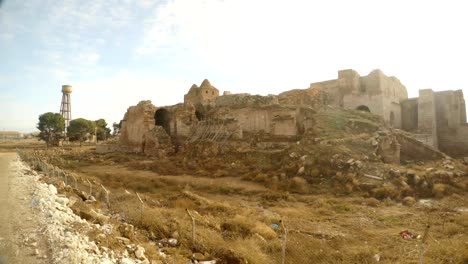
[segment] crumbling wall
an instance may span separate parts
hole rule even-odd
[[[377,142],[378,142],[376,147],[375,154],[382,159],[383,162],[393,164],[400,164],[400,144],[397,139],[396,136],[391,133],[386,133],[382,131],[378,133]]]
[[[416,139],[411,136],[407,135],[404,133],[394,133],[400,145],[401,156],[401,160],[406,161],[417,161],[432,160],[436,160],[441,159],[447,157],[444,153],[441,152],[429,145],[423,143]]]
[[[458,90],[459,91],[447,91],[437,92],[434,94],[435,100],[436,110],[437,126],[440,128],[445,128],[456,129],[461,125],[466,123],[466,113],[465,104],[462,91]]]
[[[338,80],[334,79],[336,80],[330,80],[321,82],[311,83],[308,90],[316,90],[325,92],[329,94],[329,104],[336,106],[343,107],[343,105],[342,94],[340,93]]]
[[[252,95],[244,93],[242,94],[234,94],[224,95],[216,98],[215,103],[217,107],[243,108],[246,107],[259,107],[266,106],[275,105],[279,104],[278,96],[272,95],[265,96],[257,95]]]
[[[402,127],[405,131],[414,132],[417,130],[418,126],[418,98],[413,98],[409,99],[403,100],[400,103],[401,107]]]
[[[194,122],[198,121],[196,114],[196,109],[193,105],[189,104],[185,105],[180,104],[169,108],[172,116],[171,129],[173,132],[171,135],[175,137],[184,137],[184,138],[189,136]]]
[[[250,107],[246,108],[232,109],[228,116],[238,121],[243,131],[249,133],[256,133],[261,131],[273,135],[289,136],[297,134],[297,109],[293,107],[270,106],[272,107],[262,107],[252,108]]]
[[[431,146],[438,149],[438,140],[437,129],[436,114],[436,110],[434,92],[430,89],[419,90],[418,107],[418,133],[423,134],[430,134],[432,137],[432,142]]]
[[[167,154],[170,151],[172,151],[172,145],[173,147],[172,141],[170,137],[164,129],[164,128],[160,126],[156,126],[145,133],[143,145],[141,152],[152,155],[158,155],[158,156]]]
[[[144,136],[147,131],[151,130],[155,126],[154,119],[154,114],[157,108],[149,101],[141,101],[135,106],[129,107],[122,121],[121,133],[119,139],[119,145],[121,145],[123,150],[127,151],[136,152],[142,152],[143,146],[145,140]]]
[[[372,113],[381,116],[387,123],[396,128],[401,128],[402,124],[400,101],[408,98],[406,89],[396,77],[388,77],[379,70],[374,70],[366,76],[360,76],[355,70],[342,70],[338,72],[338,79],[317,83],[313,83],[310,87],[321,91],[325,91],[330,94],[330,98],[329,102],[333,105],[350,109],[368,109]]]
[[[301,105],[305,105],[309,106],[313,108],[321,108],[325,106],[330,104],[333,100],[328,92],[321,90],[313,88],[307,89],[296,89],[284,92],[278,95],[279,104],[284,105],[295,105],[299,106]]]
[[[468,124],[464,124],[455,129],[443,128],[439,130],[439,142],[440,150],[452,156],[457,157],[464,157],[468,155]]]

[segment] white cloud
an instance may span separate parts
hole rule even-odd
[[[424,88],[426,82],[443,85],[436,76],[441,75],[446,79],[454,77],[446,67],[459,68],[468,60],[467,39],[461,32],[467,31],[468,17],[463,14],[465,3],[461,1],[442,2],[434,1],[375,1],[371,0],[349,1],[310,1],[292,0],[287,2],[275,0],[207,0],[203,1],[173,0],[162,6],[156,6],[152,16],[145,21],[144,36],[136,51],[140,56],[174,54],[183,50],[202,68],[208,68],[211,73],[219,74],[245,88],[264,94],[299,87],[307,87],[309,82],[335,78],[337,69],[356,68],[363,76],[375,68],[380,68],[389,75],[395,75],[406,82],[411,94],[417,93],[417,89]],[[467,81],[459,78],[460,85],[468,85]]]
[[[124,71],[115,74],[97,79],[84,80],[73,83],[72,106],[73,118],[83,117],[94,120],[100,118],[105,118],[110,125],[113,122],[117,122],[122,119],[128,107],[132,105],[136,105],[140,100],[150,100],[156,105],[164,105],[175,104],[183,101],[183,95],[190,89],[191,82],[183,79],[171,79],[159,76],[154,76],[131,71]]]

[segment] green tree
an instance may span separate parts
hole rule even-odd
[[[119,134],[120,132],[121,127],[122,123],[122,119],[119,123],[114,122],[113,125],[113,136],[115,136]]]
[[[71,120],[68,129],[68,135],[70,140],[73,141],[77,141],[79,140],[81,147],[83,141],[87,140],[90,136],[94,135],[96,126],[95,122],[81,118]]]
[[[61,114],[57,113],[48,112],[39,116],[39,122],[37,127],[40,131],[39,138],[45,141],[48,147],[51,145],[58,145],[60,141],[63,137],[63,133],[65,128],[65,122],[64,118]]]
[[[96,127],[97,128],[96,132],[97,140],[105,140],[110,137],[111,133],[111,129],[107,128],[107,124],[108,125],[104,119],[100,119],[95,121]]]

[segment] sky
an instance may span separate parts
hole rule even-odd
[[[329,0],[325,1],[307,0],[102,0],[0,0],[0,130],[35,131],[39,115],[46,112],[60,112],[61,85],[72,84],[72,118],[105,119],[110,124],[120,121],[128,108],[142,100],[150,100],[157,106],[179,103],[192,84],[199,84],[206,78],[221,91],[267,95],[298,88],[307,89],[310,83],[337,78],[337,70],[354,68],[363,76],[375,69],[381,69],[387,76],[395,76],[407,87],[410,97],[417,97],[419,89],[448,90],[462,89],[468,95],[468,79],[466,75],[468,59],[468,2],[461,0],[434,1],[430,0]]]

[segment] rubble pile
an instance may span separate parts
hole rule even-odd
[[[51,263],[151,263],[143,256],[144,250],[140,250],[134,257],[130,256],[128,252],[119,253],[104,247],[100,247],[85,234],[91,230],[96,230],[104,234],[109,233],[113,228],[110,224],[103,225],[95,224],[91,224],[73,213],[69,206],[70,201],[67,197],[58,194],[57,189],[54,185],[43,183],[40,179],[42,175],[36,173],[18,159],[11,165],[19,175],[15,176],[27,178],[30,185],[34,187],[30,204],[33,210],[37,210],[40,221],[44,226],[44,234],[46,235],[51,254]]]

